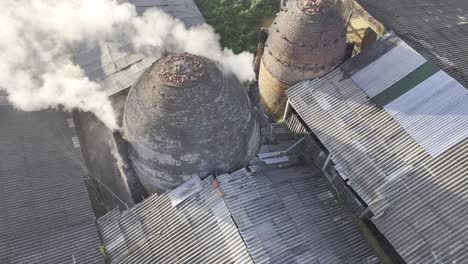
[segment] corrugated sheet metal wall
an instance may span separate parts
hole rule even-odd
[[[316,140],[307,129],[300,121],[298,117],[293,113],[289,111],[285,120],[287,125],[296,135],[305,137],[304,145],[305,147],[305,156],[318,168],[322,169],[323,174],[336,194],[341,198],[345,208],[350,209],[354,216],[360,217],[366,207],[358,199],[343,180],[342,176],[336,171],[334,163],[330,161],[325,168],[324,168],[328,155],[328,151],[322,146]]]

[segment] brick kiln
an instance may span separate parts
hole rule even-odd
[[[283,111],[286,102],[284,93],[288,88],[302,80],[318,78],[329,72],[341,63],[344,57],[346,48],[346,34],[345,23],[336,5],[334,0],[297,0],[288,2],[287,6],[280,11],[269,30],[269,35],[265,47],[260,67],[259,82],[260,95],[262,103],[273,118],[279,117]]]
[[[243,167],[256,153],[259,145],[259,127],[246,92],[234,76],[223,74],[218,65],[204,58],[188,54],[168,56],[157,61],[146,71],[131,89],[126,103],[123,121],[124,137],[128,144],[131,164],[142,184],[149,193],[158,193],[175,188],[193,175],[204,177],[217,173],[223,173]]]

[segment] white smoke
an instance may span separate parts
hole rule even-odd
[[[131,43],[136,51],[155,56],[164,52],[187,52],[207,57],[220,63],[226,70],[235,74],[241,81],[252,80],[254,76],[252,65],[253,55],[248,53],[236,55],[231,51],[220,46],[219,37],[210,26],[206,25],[194,27],[187,29],[184,24],[159,10],[149,10],[139,17],[133,5],[110,0],[0,0],[0,24],[2,28],[0,32],[0,89],[6,90],[12,103],[21,110],[29,111],[61,106],[67,109],[78,109],[92,112],[111,129],[117,129],[116,118],[111,104],[101,86],[87,78],[83,70],[73,62],[73,47],[95,47],[98,42]]]
[[[222,49],[220,42],[220,37],[215,32],[213,28],[207,24],[187,29],[183,23],[167,14],[157,9],[148,10],[142,17],[138,17],[133,20],[133,27],[136,31],[132,36],[133,45],[137,49],[150,54],[154,54],[160,52],[179,52],[183,51],[197,55],[203,56],[219,63],[228,71],[233,73],[242,81],[249,81],[255,79],[252,62],[253,60],[253,55],[247,52],[235,54],[229,49]]]

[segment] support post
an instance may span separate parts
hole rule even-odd
[[[328,155],[326,159],[323,168],[322,166],[322,170],[325,174],[326,169],[330,162],[331,158],[331,154],[328,154]]]
[[[288,115],[289,117],[289,112],[291,111],[291,107],[289,97],[286,103],[285,112],[284,110],[283,120],[286,122]]]

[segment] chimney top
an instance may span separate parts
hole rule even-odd
[[[186,53],[182,54],[172,55],[162,59],[157,74],[160,80],[166,84],[170,86],[176,87],[180,87],[185,84],[190,82],[194,82],[200,79],[204,74],[204,62],[200,57]]]
[[[297,4],[300,10],[308,14],[317,14],[322,12],[329,8],[334,6],[336,1],[332,0],[297,0]]]

